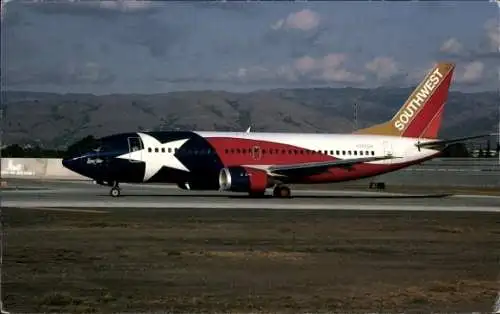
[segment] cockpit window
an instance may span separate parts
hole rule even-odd
[[[95,138],[92,136],[88,136],[68,146],[67,150],[66,151],[66,157],[73,157],[80,156],[83,154],[91,152],[98,152],[103,149],[102,148],[102,144],[100,140]]]

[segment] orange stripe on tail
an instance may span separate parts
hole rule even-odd
[[[448,97],[449,89],[455,66],[453,63],[439,63],[430,71],[409,97],[400,109],[390,121],[367,128],[356,131],[355,134],[372,134],[387,135],[407,137],[437,138],[440,128],[445,105]]]

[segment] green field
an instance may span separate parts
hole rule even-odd
[[[405,311],[491,311],[498,289],[500,218],[498,214],[399,212],[236,210],[158,210],[112,209],[108,211],[57,211],[45,209],[4,209],[6,244],[3,271],[3,294],[6,309],[11,312],[147,312],[156,311],[201,312],[228,311],[232,312]]]

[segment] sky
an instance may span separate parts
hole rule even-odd
[[[453,61],[456,65],[452,90],[469,91],[497,90],[499,85],[500,44],[499,9],[496,3],[487,1],[451,2],[370,2],[366,1],[342,2],[241,2],[83,1],[27,1],[10,0],[2,4],[2,74],[6,89],[67,93],[72,92],[101,94],[120,93],[159,93],[190,90],[222,90],[238,92],[276,88],[339,87],[407,87],[416,85],[437,61]]]

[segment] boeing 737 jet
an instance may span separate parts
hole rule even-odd
[[[63,159],[62,163],[66,168],[94,180],[99,184],[111,186],[110,195],[114,197],[120,196],[120,183],[173,183],[184,189],[195,190],[212,190],[242,192],[255,196],[264,195],[267,188],[273,188],[274,197],[291,197],[289,185],[339,182],[370,177],[398,170],[439,156],[447,145],[481,136],[477,136],[448,140],[437,139],[455,65],[451,63],[438,63],[425,77],[402,106],[389,121],[348,134],[282,133],[186,131],[135,132],[110,135],[97,140],[93,150]]]

